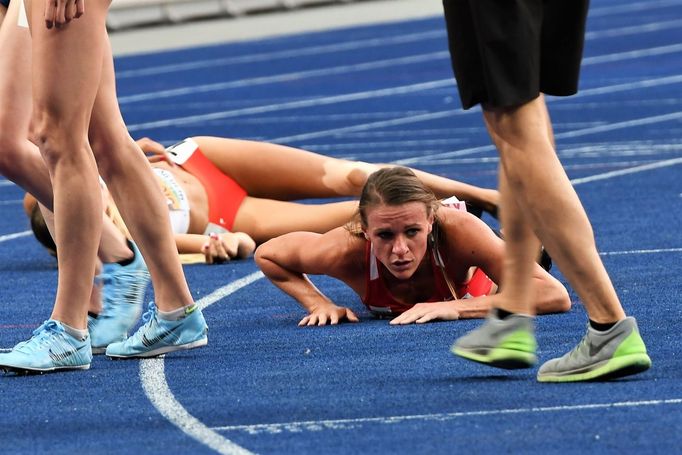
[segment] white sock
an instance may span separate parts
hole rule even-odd
[[[80,341],[85,341],[88,337],[88,330],[86,329],[77,329],[66,324],[62,322],[63,323],[61,323],[67,333],[76,339]]]
[[[161,319],[169,321],[176,321],[184,318],[188,314],[192,312],[197,305],[195,303],[167,312],[158,310],[158,314]]]

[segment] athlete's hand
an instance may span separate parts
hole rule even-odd
[[[459,312],[455,309],[454,302],[431,302],[419,303],[390,321],[391,325],[402,325],[415,323],[419,324],[439,320],[455,320],[459,319]]]
[[[359,322],[358,318],[353,311],[348,308],[337,306],[333,304],[327,304],[329,305],[320,306],[311,313],[302,319],[298,324],[298,326],[323,326],[328,324],[332,325],[336,325],[340,322],[348,321],[349,322]]]
[[[55,27],[59,28],[73,19],[81,17],[85,11],[85,0],[47,0],[45,4],[45,11],[44,15],[46,26],[49,29]]]
[[[163,145],[147,137],[140,138],[136,142],[137,144],[147,156],[148,162],[153,163],[163,161],[167,162],[172,168],[175,164],[168,153]]]
[[[235,258],[245,258],[251,256],[255,249],[256,245],[252,238],[245,233],[239,232],[236,233],[228,232],[219,234],[213,233],[209,235],[208,240],[202,247],[202,252],[205,256],[205,260],[207,264],[220,264]]]

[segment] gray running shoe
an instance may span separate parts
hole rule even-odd
[[[645,345],[639,333],[636,321],[633,317],[627,317],[607,331],[601,332],[595,330],[588,325],[587,333],[579,344],[571,351],[562,357],[550,360],[542,365],[536,379],[541,382],[568,382],[611,379],[643,372],[651,367],[651,360],[647,354]]]
[[[451,348],[451,353],[469,360],[500,368],[509,369],[529,368],[537,362],[536,352],[536,343],[534,335],[534,318],[526,315],[513,314],[501,320],[491,311],[483,324],[477,329],[459,338]]]

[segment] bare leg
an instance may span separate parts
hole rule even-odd
[[[87,131],[91,112],[101,74],[101,60],[91,55],[101,55],[103,46],[101,37],[109,1],[90,2],[87,15],[56,30],[48,30],[44,25],[45,0],[32,0],[29,10],[33,28],[33,86],[35,123],[38,145],[49,170],[53,185],[56,241],[58,252],[59,275],[57,293],[52,318],[79,329],[85,329],[88,304],[91,295],[102,223],[102,208],[96,164],[87,141]]]
[[[369,174],[386,165],[342,160],[290,147],[269,143],[210,137],[194,137],[203,153],[225,173],[237,181],[251,196],[282,200],[319,197],[358,196]],[[460,182],[421,171],[415,170],[419,178],[439,197],[456,196],[461,199],[476,203],[486,210],[494,211],[498,202],[498,194],[495,190],[480,188]],[[262,162],[267,162],[268,166],[262,166]]]
[[[245,232],[259,244],[283,234],[295,231],[308,231],[322,233],[343,225],[349,221],[357,210],[357,202],[352,201],[324,204],[302,204],[280,201],[247,197],[240,208],[234,223],[234,231]]]
[[[0,45],[3,50],[0,54],[0,90],[0,100],[2,104],[0,111],[0,173],[19,185],[38,198],[45,206],[52,207],[52,190],[49,173],[36,146],[29,141],[29,126],[32,110],[31,100],[32,96],[30,81],[31,77],[31,37],[28,29],[16,26],[20,4],[19,0],[11,3],[5,20],[0,28]]]
[[[510,234],[511,223],[527,220],[580,297],[591,319],[597,322],[612,322],[625,318],[624,313],[614,289],[597,251],[591,226],[582,206],[556,155],[549,132],[551,128],[543,98],[539,98],[517,108],[493,110],[484,110],[485,119],[492,137],[500,153],[506,184],[502,189],[503,193],[503,224],[510,254],[519,254],[517,261],[525,263],[531,260],[532,256],[522,251],[534,251],[533,246],[538,244],[523,226]],[[507,276],[502,291],[506,302],[515,302],[512,306],[502,308],[514,311],[531,312],[531,303],[525,294],[526,285],[506,286]],[[531,275],[527,274],[515,278],[529,280]]]
[[[4,105],[0,112],[0,173],[38,198],[45,207],[52,208],[52,186],[48,170],[36,145],[29,141],[29,126],[32,109],[31,102],[32,94],[30,81],[31,75],[31,38],[28,29],[16,26],[20,1],[11,2],[5,22],[0,29],[0,46],[4,50],[0,55],[0,73],[7,76],[0,79],[0,99]],[[102,240],[99,251],[101,261],[112,262],[128,258],[133,254],[122,237],[110,220],[106,219],[103,227]]]
[[[509,311],[517,313],[530,314],[529,310],[534,311],[533,299],[535,294],[535,286],[531,277],[535,268],[539,243],[510,190],[504,171],[501,167],[499,173],[499,186],[502,199],[502,203],[500,207],[501,223],[504,227],[505,245],[505,250],[503,274],[504,292],[499,295],[496,305]],[[531,302],[530,307],[527,302]]]
[[[133,237],[137,241],[147,264],[154,285],[156,305],[163,311],[170,311],[183,306],[189,305],[193,302],[177,253],[165,203],[154,178],[149,164],[138,146],[129,135],[121,116],[116,97],[113,60],[106,35],[101,30],[99,40],[104,43],[101,62],[102,70],[102,77],[90,124],[90,140],[98,162],[100,171]]]

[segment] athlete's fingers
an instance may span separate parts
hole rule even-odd
[[[135,141],[137,145],[141,148],[143,152],[147,153],[151,153],[161,155],[166,155],[166,150],[164,146],[158,142],[153,140],[148,137],[143,137]]]
[[[414,307],[413,307],[390,321],[389,324],[396,325],[400,325],[413,323],[417,319],[422,315],[416,312]]]
[[[225,247],[217,234],[213,233],[209,235],[210,238],[211,252],[214,258],[214,262],[221,263],[229,261],[230,257]]]
[[[45,4],[45,9],[44,18],[47,29],[51,29],[54,25],[57,6],[57,0],[47,0]]]
[[[76,4],[74,0],[69,0],[65,5],[65,22],[69,22],[73,19],[75,18],[76,10]]]
[[[232,233],[225,233],[220,235],[218,237],[223,249],[225,250],[227,254],[229,259],[235,258],[238,254],[239,241],[236,235]]]
[[[307,325],[308,322],[310,318],[310,315],[308,315],[299,321],[298,325],[299,327]]]
[[[317,325],[319,326],[323,326],[327,324],[328,319],[327,315],[323,313],[324,314],[319,315],[319,320]]]
[[[75,0],[76,8],[75,18],[78,18],[82,16],[85,12],[85,0]]]
[[[56,0],[56,6],[54,19],[56,27],[60,27],[67,22],[65,17],[66,11],[66,0]]]
[[[211,255],[210,246],[210,245],[207,241],[202,247],[202,253],[204,254],[205,258],[205,262],[208,264],[213,264],[213,256]]]
[[[337,325],[339,322],[339,315],[335,312],[331,314],[330,317],[329,321],[330,325]]]
[[[359,319],[352,310],[348,309],[346,309],[346,319],[350,322],[360,322]]]
[[[416,320],[415,323],[420,324],[426,323],[434,320],[437,319],[437,315],[433,313],[427,313],[421,317]]]

